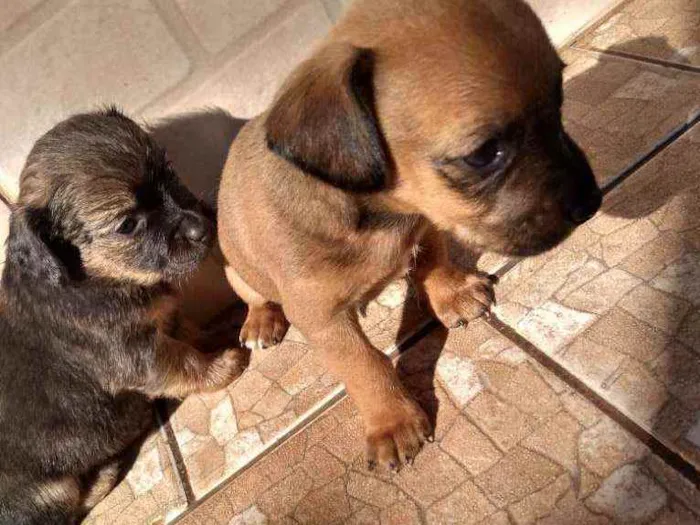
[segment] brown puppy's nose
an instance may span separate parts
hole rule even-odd
[[[600,208],[602,201],[602,192],[597,188],[581,201],[576,203],[567,210],[569,220],[577,225],[581,225],[594,216]]]
[[[182,236],[193,242],[205,242],[210,234],[210,227],[207,221],[200,216],[190,212],[185,212],[179,226],[179,231]]]

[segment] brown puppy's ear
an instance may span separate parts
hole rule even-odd
[[[81,277],[82,268],[78,249],[58,236],[52,227],[47,210],[27,207],[16,210],[11,216],[10,229],[7,245],[5,277],[7,278],[11,273],[17,276],[23,275],[39,286],[47,284],[55,286],[65,284],[68,280]]]
[[[382,189],[386,182],[388,166],[388,153],[377,120],[374,104],[373,73],[375,58],[371,50],[359,49],[348,44],[330,45],[300,66],[282,89],[267,118],[265,125],[268,147],[306,172],[342,189],[358,192],[370,192]]]

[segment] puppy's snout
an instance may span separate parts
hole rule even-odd
[[[179,226],[179,232],[181,236],[192,242],[199,243],[204,243],[208,241],[211,236],[212,229],[208,220],[201,216],[190,212],[185,212]]]
[[[573,178],[570,183],[569,197],[565,205],[566,218],[575,225],[583,224],[597,213],[602,203],[602,194],[586,156],[576,142],[571,139],[569,135],[562,131],[561,136],[564,155],[568,168],[569,176]]]
[[[602,200],[602,192],[597,188],[596,188],[581,200],[568,207],[567,211],[568,219],[575,224],[579,225],[584,223],[595,215],[601,206]]]

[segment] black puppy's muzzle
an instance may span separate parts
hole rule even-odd
[[[186,240],[194,244],[210,244],[213,239],[213,227],[211,222],[202,215],[188,211],[184,211],[181,218],[178,226],[176,236]]]

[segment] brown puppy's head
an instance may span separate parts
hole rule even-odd
[[[553,247],[598,210],[602,197],[584,154],[564,131],[561,120],[563,65],[536,16],[522,0],[358,0],[319,50],[291,76],[266,118],[267,145],[310,175],[401,213],[420,213],[441,228],[451,230],[474,245],[511,255],[532,255]]]
[[[9,263],[36,277],[57,283],[73,280],[98,279],[147,285],[175,279],[193,270],[208,252],[213,240],[213,226],[199,202],[180,183],[165,157],[164,151],[134,122],[115,109],[75,116],[59,124],[38,140],[30,153],[21,176],[18,207],[13,214],[7,255]]]

